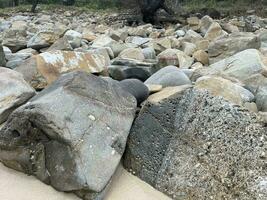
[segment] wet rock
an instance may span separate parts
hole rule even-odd
[[[1,131],[0,141],[1,145],[0,160],[9,167],[37,177],[37,178],[46,183],[51,185],[59,191],[73,192],[89,200],[101,198],[105,192],[107,186],[121,159],[125,146],[127,137],[135,114],[136,104],[136,100],[130,93],[126,92],[117,84],[89,74],[85,72],[73,72],[62,76],[52,85],[38,94],[27,103],[14,111]],[[108,92],[109,98],[105,98]]]
[[[35,95],[35,93],[34,89],[30,87],[26,81],[23,78],[21,74],[12,70],[6,68],[0,67],[0,91],[1,89],[0,98],[0,124],[2,124],[8,117],[13,110],[25,103],[33,96]]]
[[[220,199],[225,198],[232,199],[238,197],[241,199],[251,199],[260,197],[265,197],[267,194],[264,186],[266,174],[264,169],[265,163],[265,156],[266,140],[265,136],[266,128],[258,120],[256,115],[247,111],[247,109],[234,106],[221,98],[212,96],[207,92],[194,89],[189,89],[184,92],[176,91],[172,93],[167,91],[168,95],[163,94],[164,90],[151,96],[141,110],[133,125],[127,144],[127,148],[124,161],[124,166],[145,181],[174,199]],[[228,188],[236,188],[233,190]]]

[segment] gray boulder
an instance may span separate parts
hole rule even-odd
[[[127,79],[119,82],[119,85],[125,90],[131,94],[136,98],[138,104],[142,103],[144,101],[148,98],[149,94],[149,90],[147,86],[144,83],[137,79]]]
[[[191,81],[183,71],[174,66],[168,66],[163,68],[158,71],[145,81],[145,84],[156,85],[161,85],[164,87],[174,86],[187,85],[191,85]]]
[[[136,100],[131,94],[121,89],[121,87],[114,82],[110,82],[85,72],[72,72],[62,76],[49,87],[41,92],[33,98],[26,104],[15,110],[9,118],[0,133],[0,160],[9,167],[35,176],[42,181],[51,185],[59,191],[74,192],[86,199],[98,199],[103,193],[119,163],[125,147],[127,137],[135,115],[136,105]]]
[[[216,199],[240,199],[244,200],[259,199],[263,199],[267,198],[266,181],[267,173],[265,169],[266,163],[266,150],[267,146],[266,131],[266,127],[258,121],[257,116],[246,109],[230,104],[222,98],[211,96],[208,92],[192,89],[171,91],[167,88],[151,96],[142,108],[132,127],[127,146],[124,162],[125,167],[160,191],[161,191],[176,200],[185,199],[199,200]]]
[[[34,89],[30,87],[21,74],[12,70],[6,68],[0,67],[0,92],[1,90],[0,97],[0,124],[2,124],[8,117],[11,112],[18,107],[23,104],[33,96],[35,95],[35,93]]]
[[[209,43],[208,51],[211,63],[213,63],[233,55],[244,50],[249,49],[259,49],[261,45],[260,39],[254,34],[252,33],[237,32],[229,35],[223,36],[225,37],[220,37],[213,42]]]

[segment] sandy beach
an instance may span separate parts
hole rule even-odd
[[[72,194],[68,194],[57,191],[51,187],[41,182],[35,178],[13,170],[6,167],[0,164],[0,199],[3,200],[79,200],[79,198]],[[129,173],[121,167],[119,167],[112,181],[111,189],[106,196],[105,200],[171,200],[167,197],[139,179]]]

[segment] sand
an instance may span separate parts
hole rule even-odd
[[[46,185],[35,178],[13,170],[5,167],[0,162],[0,200],[79,200],[79,198],[72,194],[70,194],[59,192],[47,185]],[[115,175],[112,181],[111,188],[106,197],[105,200],[171,200],[167,197],[136,177],[130,174],[120,166]]]

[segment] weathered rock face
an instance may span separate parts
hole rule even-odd
[[[21,49],[26,47],[27,45],[27,41],[26,37],[27,35],[26,30],[22,29],[11,28],[6,30],[3,35],[3,40],[2,44],[5,46],[9,47],[12,51],[17,51]]]
[[[101,54],[95,54],[88,52],[63,51],[54,51],[52,52],[48,52],[42,53],[21,64],[20,66],[16,68],[16,71],[21,72],[24,76],[25,80],[31,84],[34,88],[39,89],[45,88],[46,86],[50,84],[58,78],[61,74],[73,71],[85,71],[89,73],[100,73],[106,70],[109,64],[110,59]]]
[[[254,49],[247,49],[232,56],[224,59],[209,66],[209,68],[200,69],[199,71],[204,71],[202,72],[206,75],[217,74],[223,74],[227,76],[233,77],[241,81],[245,81],[254,75],[259,74],[267,70],[267,63],[263,58],[263,56],[258,50]],[[194,73],[198,73],[196,70]]]
[[[199,89],[205,89],[209,91],[212,95],[217,96],[222,96],[226,99],[235,104],[242,105],[246,102],[251,102],[254,100],[254,96],[252,93],[241,86],[221,77],[211,76],[205,76],[200,78],[199,78],[196,83],[195,87]]]
[[[97,199],[103,190],[104,191],[118,164],[124,151],[127,137],[133,120],[135,115],[136,101],[134,97],[129,93],[124,91],[116,83],[107,81],[101,78],[82,72],[72,72],[61,76],[53,85],[38,94],[27,103],[14,111],[1,131],[0,136],[0,160],[7,166],[28,174],[34,175],[43,182],[50,184],[58,190],[63,191],[75,192],[82,196],[86,196],[86,199]],[[109,98],[106,97],[108,93]]]
[[[218,38],[218,39],[211,43],[210,43],[208,51],[212,61],[212,63],[223,59],[233,55],[244,50],[249,49],[259,49],[261,45],[260,46],[260,41],[258,37],[252,33],[242,33],[236,32],[238,33],[233,33],[229,35],[222,37]]]
[[[5,53],[2,45],[0,45],[0,66],[5,67],[6,65]]]
[[[52,31],[41,31],[37,33],[27,42],[27,47],[30,48],[36,49],[38,50],[42,48],[48,47],[54,43],[54,42],[60,38],[60,35],[56,34]]]
[[[1,90],[0,97],[0,124],[4,122],[7,118],[11,112],[19,106],[23,104],[35,94],[35,93],[34,89],[29,86],[23,78],[22,75],[17,72],[11,70],[6,68],[0,67],[0,92]]]
[[[167,95],[162,93],[164,90],[151,96],[141,110],[132,127],[127,146],[127,149],[124,161],[124,165],[138,176],[159,190],[170,196],[174,199],[191,199],[195,200],[218,199],[265,199],[267,193],[265,185],[267,174],[265,169],[266,157],[266,128],[257,121],[256,115],[249,113],[246,109],[230,104],[222,98],[212,96],[206,92],[195,90],[197,89],[190,89],[182,93],[178,91]]]

